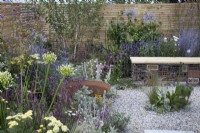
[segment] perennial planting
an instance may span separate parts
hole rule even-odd
[[[169,82],[164,86],[159,85],[164,81],[158,76],[153,74],[148,77],[152,80],[151,87],[147,86],[139,81],[132,81],[132,69],[130,57],[198,57],[200,48],[199,38],[200,32],[199,28],[189,26],[180,30],[179,33],[166,34],[160,30],[161,24],[157,15],[149,12],[142,13],[134,8],[129,8],[119,11],[118,15],[105,24],[105,39],[101,45],[96,44],[97,31],[101,31],[103,24],[103,18],[102,9],[105,3],[105,0],[96,0],[80,1],[76,0],[56,1],[39,1],[31,0],[28,4],[10,7],[8,15],[0,12],[0,104],[0,133],[91,133],[125,133],[142,132],[147,128],[153,128],[166,129],[180,125],[177,129],[200,131],[195,124],[200,124],[199,120],[194,118],[199,116],[194,105],[199,105],[196,101],[200,96],[199,90],[187,83],[182,86],[181,74],[173,72],[177,70],[186,71],[177,67],[167,69],[174,76],[173,83]],[[171,120],[176,123],[167,127],[164,118],[175,119],[181,119],[182,112],[185,121],[181,121]],[[9,18],[13,26],[9,29],[12,33],[8,38],[5,28],[7,18]],[[198,72],[200,72],[198,64],[194,70],[197,76],[191,77],[185,72],[185,77],[190,78],[195,78],[195,82],[199,80]],[[191,115],[194,126],[183,125],[187,123],[187,112]],[[84,81],[104,84],[98,88],[98,85],[84,86]],[[49,25],[49,31],[44,33],[44,25]],[[160,120],[155,127],[152,121]],[[113,3],[127,3],[120,0]],[[143,70],[139,68],[138,73],[143,74]],[[163,64],[159,64],[157,70],[163,72],[159,67]],[[27,12],[23,12],[26,8]]]

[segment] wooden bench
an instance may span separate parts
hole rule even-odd
[[[200,57],[130,57],[132,64],[132,76],[134,80],[147,80],[151,79],[153,75],[157,74],[158,77],[163,81],[163,80],[170,81],[185,81],[186,83],[193,84],[199,84],[200,74]]]

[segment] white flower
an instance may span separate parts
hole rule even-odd
[[[178,42],[177,41],[180,39],[178,37],[174,36],[173,37],[174,41]]]
[[[167,38],[165,36],[163,40],[165,42],[167,42]]]
[[[72,113],[72,116],[76,116],[76,114],[74,113]]]
[[[192,52],[191,51],[189,48],[187,51],[188,54]]]

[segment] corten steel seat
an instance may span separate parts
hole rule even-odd
[[[84,85],[88,87],[88,89],[93,91],[93,95],[97,94],[98,95],[103,95],[104,91],[106,91],[110,90],[111,86],[110,85],[106,83],[101,81],[89,80],[84,80],[80,81],[75,81],[69,82],[66,84],[66,88],[70,91],[70,93],[74,94],[77,89],[81,89]]]

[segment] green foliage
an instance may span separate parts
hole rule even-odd
[[[167,42],[163,41],[161,42],[160,49],[158,53],[159,53],[158,56],[163,57],[174,57],[178,56],[178,52],[176,46],[177,48],[176,44],[177,46],[177,42],[176,42],[172,39],[168,39]]]
[[[112,45],[114,45],[119,49],[121,44],[126,43],[132,44],[134,41],[134,43],[138,42],[143,41],[147,42],[148,41],[156,40],[161,34],[158,30],[160,23],[158,23],[155,21],[154,21],[150,23],[145,23],[144,21],[140,21],[136,19],[132,20],[130,19],[128,15],[126,16],[129,18],[128,22],[125,22],[122,16],[125,13],[121,12],[117,18],[112,18],[114,19],[110,22],[110,26],[107,31],[107,35],[108,41],[111,41]]]
[[[150,104],[155,104],[155,106],[158,102],[159,98],[158,99],[159,95],[157,94],[158,88],[157,87],[153,87],[150,91],[150,93],[148,95]]]
[[[149,98],[150,104],[153,106],[149,107],[158,112],[163,112],[168,111],[179,110],[183,108],[190,103],[189,100],[189,98],[193,89],[191,86],[179,85],[177,85],[175,89],[176,90],[167,90],[166,92],[163,90],[161,89],[167,89],[165,88],[160,88],[154,87],[150,92],[148,96]]]
[[[107,36],[109,41],[110,40],[112,41],[115,46],[116,44],[117,49],[119,49],[121,44],[126,42],[127,34],[127,25],[123,22],[115,23],[112,21],[111,20],[110,27],[107,31]]]
[[[166,96],[169,100],[169,104],[171,107],[171,109],[178,110],[185,107],[185,106],[189,104],[189,98],[192,92],[193,88],[191,86],[177,85],[176,88],[175,92],[173,92],[170,94],[169,90],[166,95]]]
[[[117,94],[117,90],[115,89],[109,89],[111,90],[107,91],[105,96],[108,98],[116,98]]]
[[[49,0],[45,1],[38,1],[37,6],[42,5],[45,16],[46,22],[48,22],[53,28],[58,36],[59,39],[64,41],[63,45],[67,45],[64,43],[67,41],[72,43],[74,47],[74,58],[75,58],[77,47],[77,46],[82,43],[79,43],[85,38],[86,32],[88,37],[92,40],[94,38],[98,37],[97,31],[99,31],[102,25],[102,15],[100,12],[100,10],[105,1],[103,0],[86,0],[88,1],[82,0],[83,1],[75,0],[58,0],[60,1],[52,0]],[[31,0],[33,4],[34,3],[36,2],[35,0]]]
[[[130,121],[130,117],[126,117],[124,113],[116,112],[115,112],[110,116],[110,120],[109,124],[104,124],[102,128],[103,131],[108,132],[109,132],[109,125],[114,126],[117,131],[117,133],[121,133],[125,131],[126,127],[127,126],[129,121]]]

